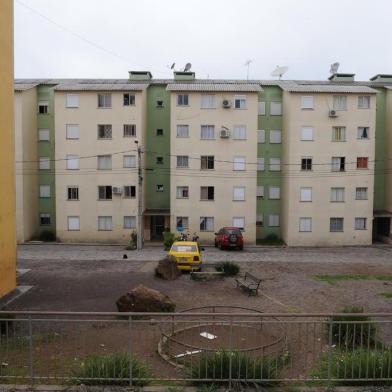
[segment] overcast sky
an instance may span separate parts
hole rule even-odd
[[[248,77],[258,79],[271,79],[270,72],[278,65],[288,65],[289,69],[284,78],[289,79],[326,79],[329,75],[330,64],[336,61],[341,63],[339,71],[356,73],[356,80],[366,80],[378,73],[392,73],[391,0],[174,0],[15,0],[15,77],[20,78],[80,77],[93,78],[126,78],[128,70],[150,70],[156,78],[171,77],[170,66],[174,61],[179,69],[187,62],[192,62],[192,69],[199,78],[246,78],[246,61],[251,60]]]

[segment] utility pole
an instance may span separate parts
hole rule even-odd
[[[137,250],[142,250],[143,246],[143,224],[142,220],[143,218],[142,214],[143,202],[143,187],[142,164],[142,158],[141,160],[142,149],[139,145],[137,140],[134,141],[137,146],[138,160],[138,210],[137,233]]]

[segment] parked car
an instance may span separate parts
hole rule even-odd
[[[199,270],[202,263],[202,258],[201,251],[204,249],[199,247],[197,242],[187,241],[175,241],[172,245],[170,250],[168,254],[176,258],[178,268],[182,270]]]
[[[236,227],[225,227],[221,229],[220,228],[219,232],[215,233],[215,247],[219,247],[221,249],[228,248],[226,249],[236,248],[243,251],[244,241],[243,236],[241,230]]]

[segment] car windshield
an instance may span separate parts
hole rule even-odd
[[[197,247],[194,245],[172,245],[172,246],[171,250],[177,252],[197,252]]]
[[[231,234],[241,235],[241,231],[238,229],[227,229],[228,234],[232,235]]]

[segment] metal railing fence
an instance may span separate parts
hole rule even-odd
[[[262,313],[238,309],[224,312],[225,307],[210,307],[181,313],[134,313],[0,312],[0,383],[68,383],[140,385],[159,381],[217,383],[235,383],[264,384],[296,381],[347,384],[375,383],[382,384],[392,383],[392,313],[362,314],[278,313]]]

